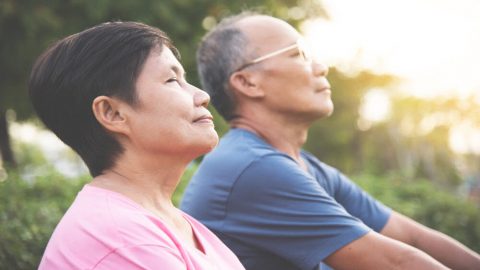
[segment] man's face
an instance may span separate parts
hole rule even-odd
[[[330,85],[326,78],[328,71],[327,67],[315,61],[306,61],[295,46],[293,48],[249,66],[245,68],[261,77],[259,85],[265,93],[264,104],[272,112],[282,114],[296,121],[304,121],[309,122],[331,114],[333,110],[333,105],[331,98]],[[237,24],[247,36],[251,45],[249,49],[256,57],[261,57],[288,47],[294,44],[301,36],[295,29],[283,21],[267,16],[247,17]]]

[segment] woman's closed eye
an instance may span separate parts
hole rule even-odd
[[[179,84],[181,84],[183,82],[187,82],[186,77],[186,72],[184,72],[183,76],[177,77],[178,76],[173,76],[166,81],[166,83],[170,83],[175,82]]]
[[[177,77],[173,77],[169,78],[166,82],[167,83],[173,83],[174,82],[179,83],[179,81]]]

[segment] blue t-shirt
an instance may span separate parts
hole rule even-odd
[[[184,194],[181,209],[198,219],[221,238],[227,246],[233,250],[248,270],[330,269],[325,265],[319,263],[340,248],[364,235],[371,230],[380,231],[386,223],[390,215],[391,210],[375,200],[337,170],[321,162],[309,153],[302,151],[301,155],[308,166],[308,172],[302,170],[292,158],[274,148],[256,135],[243,129],[231,129],[222,139],[215,150],[206,155]]]

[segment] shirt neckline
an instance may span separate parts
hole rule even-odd
[[[247,136],[266,146],[275,152],[283,155],[287,157],[296,163],[296,161],[291,157],[275,148],[258,135],[255,133],[249,130],[242,128],[237,127],[235,128],[231,128],[229,132],[238,132]],[[310,160],[307,153],[302,149],[300,149],[300,153],[301,157],[306,164],[307,166],[308,173],[313,177],[315,176],[314,172],[313,165]]]
[[[126,202],[140,211],[145,214],[156,219],[157,220],[174,235],[178,242],[182,242],[182,239],[176,235],[169,225],[164,222],[161,218],[155,215],[133,200],[126,196],[118,192],[103,188],[87,184],[82,188],[82,192],[91,193],[98,193],[114,197],[122,201]],[[199,253],[206,257],[209,257],[206,248],[205,241],[198,230],[197,230],[192,217],[191,217],[180,209],[176,208],[191,227],[194,236],[198,242],[199,248],[188,245],[184,245],[189,249],[194,250]]]

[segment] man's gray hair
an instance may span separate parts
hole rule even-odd
[[[248,53],[248,39],[244,33],[236,26],[237,22],[246,17],[257,15],[256,13],[250,12],[243,12],[241,14],[225,18],[206,35],[201,42],[196,54],[198,71],[201,83],[203,88],[211,97],[212,104],[219,113],[222,116],[228,121],[234,118],[236,103],[229,81],[229,77],[233,72],[247,61]]]

